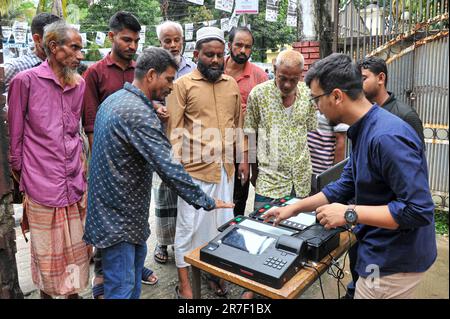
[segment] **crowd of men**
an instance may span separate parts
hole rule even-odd
[[[135,61],[141,27],[137,18],[129,12],[121,11],[111,16],[108,36],[112,44],[111,52],[80,75],[77,71],[83,59],[81,36],[77,30],[58,17],[44,13],[37,15],[31,23],[35,50],[6,64],[11,169],[24,195],[23,205],[30,232],[31,268],[33,281],[40,290],[42,299],[60,296],[75,298],[89,283],[89,262],[93,258],[95,271],[92,286],[93,298],[140,298],[141,284],[155,285],[159,279],[151,269],[144,267],[150,229],[148,220],[150,200],[155,202],[157,244],[153,256],[158,263],[168,263],[168,246],[173,246],[178,274],[175,297],[188,300],[193,296],[185,254],[215,238],[219,226],[245,211],[250,182],[255,188],[254,207],[288,195],[302,198],[297,204],[271,211],[277,223],[302,211],[316,211],[318,220],[328,229],[351,224],[359,242],[351,250],[353,284],[349,285],[346,298],[410,298],[423,275],[436,258],[433,211],[434,206],[429,192],[422,123],[413,108],[400,102],[386,89],[388,72],[384,61],[374,57],[355,63],[345,54],[333,54],[315,63],[302,81],[303,56],[295,50],[282,51],[275,60],[273,77],[249,61],[254,43],[252,32],[246,26],[232,29],[226,41],[223,31],[212,26],[197,30],[193,62],[183,56],[183,30],[180,24],[168,20],[156,28],[161,48],[151,47],[143,50]],[[346,135],[351,139],[352,151],[341,178],[323,189],[311,192],[311,178],[344,159]],[[209,274],[206,279],[217,296],[225,296],[228,291],[227,282]],[[368,279],[370,265],[377,265],[381,278],[381,286],[371,285]],[[243,291],[242,298],[254,298],[252,291]],[[83,147],[84,132],[89,143]],[[224,56],[227,45],[230,56]]]

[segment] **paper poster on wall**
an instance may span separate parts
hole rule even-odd
[[[137,43],[142,44],[146,43],[145,42],[146,25],[145,27],[145,25],[141,25],[140,36],[139,42]]]
[[[208,26],[213,27],[218,27],[219,25],[218,20],[209,20],[208,22]]]
[[[287,21],[287,25],[292,27],[296,27],[297,25],[297,0],[289,0],[288,2]]]
[[[267,0],[266,5],[266,13],[265,20],[271,22],[276,22],[277,20],[278,14],[279,0]]]
[[[96,36],[95,43],[99,45],[100,46],[104,46],[105,38],[106,38],[106,34],[102,32],[96,32]]]
[[[12,28],[12,32],[16,44],[25,44],[27,40],[27,36],[28,24],[27,22],[23,22],[15,21]]]
[[[142,43],[138,43],[137,53],[136,51],[137,55],[138,54],[142,53],[144,44]]]
[[[230,29],[230,19],[228,18],[224,18],[220,20],[221,22],[221,30],[225,31],[223,32],[228,32]]]
[[[2,34],[3,42],[6,43],[8,42],[11,36],[12,32],[12,28],[7,26],[2,26]]]
[[[189,41],[193,39],[194,28],[193,23],[187,23],[189,24],[185,24],[184,40]]]
[[[187,1],[195,4],[202,5],[204,4],[204,0],[187,0]]]
[[[234,27],[237,27],[238,25],[239,20],[240,16],[235,14],[234,12],[230,19],[229,25],[230,29]]]
[[[87,45],[87,34],[85,33],[81,33],[80,35],[82,39],[82,45],[85,49]]]
[[[215,3],[215,9],[216,9],[231,13],[233,8],[234,0],[216,0]]]
[[[27,32],[27,43],[32,46],[34,46],[34,43],[31,32]]]
[[[259,4],[258,0],[236,0],[235,11],[236,14],[258,14]]]

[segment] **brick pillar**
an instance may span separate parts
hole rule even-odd
[[[294,50],[298,51],[303,55],[304,59],[304,70],[302,74],[302,79],[303,79],[311,64],[320,59],[320,42],[318,41],[302,41],[300,42],[294,42],[292,46]]]

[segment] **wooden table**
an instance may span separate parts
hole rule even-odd
[[[292,299],[297,297],[305,291],[318,277],[317,271],[321,274],[325,272],[328,267],[331,263],[331,257],[327,256],[322,259],[321,263],[317,263],[316,270],[309,268],[303,268],[280,289],[276,289],[254,281],[231,272],[222,269],[207,263],[200,260],[200,250],[203,246],[192,251],[184,257],[185,261],[192,265],[193,289],[193,295],[194,299],[201,299],[201,293],[200,270],[205,271],[240,286],[272,299]],[[335,260],[345,253],[356,241],[355,236],[351,233],[343,231],[340,235],[340,244],[331,254]]]

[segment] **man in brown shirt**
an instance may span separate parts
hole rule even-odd
[[[191,73],[182,77],[175,82],[174,89],[167,101],[169,115],[168,126],[168,135],[174,148],[175,158],[180,160],[186,170],[206,194],[229,202],[233,199],[235,130],[239,126],[241,114],[241,99],[238,85],[232,77],[223,74],[225,41],[222,30],[214,27],[206,27],[198,30],[196,48],[193,55],[197,60],[197,68]],[[188,265],[184,260],[184,255],[193,249],[208,242],[217,234],[217,227],[233,218],[233,209],[206,212],[201,209],[196,211],[179,197],[178,202],[178,212],[175,239],[175,259],[178,270],[179,284],[176,288],[177,298],[192,298],[192,290],[189,280]],[[209,277],[210,283],[217,295],[224,296],[227,292],[225,283],[213,277]]]

